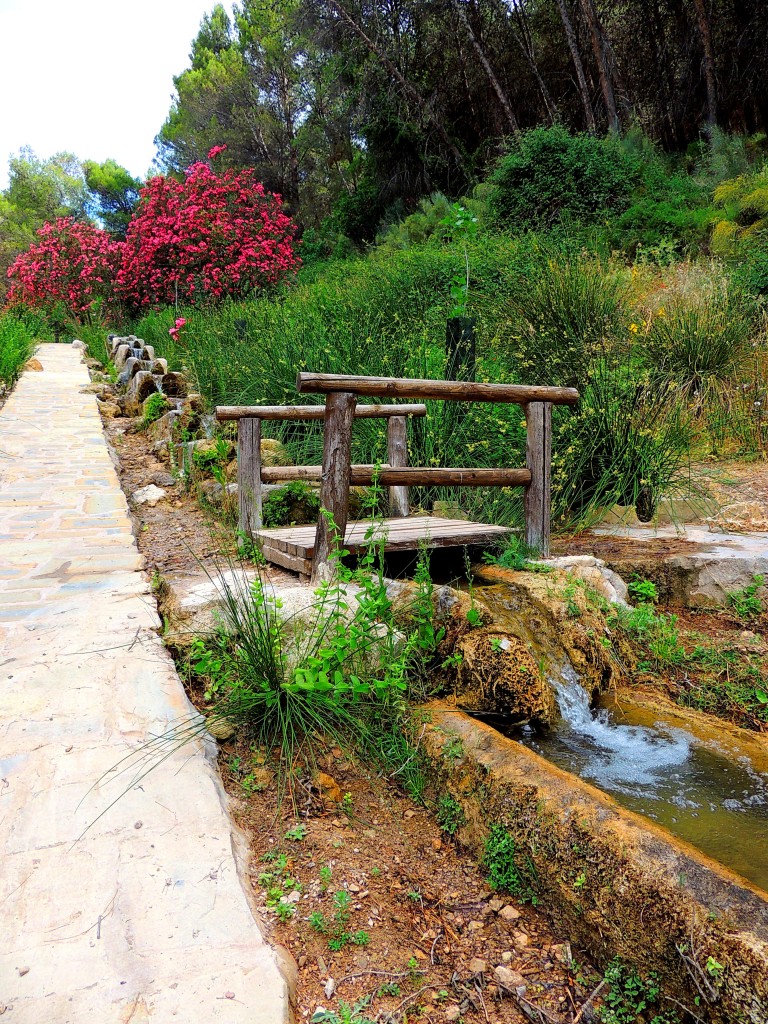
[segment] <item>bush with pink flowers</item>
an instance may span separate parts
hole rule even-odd
[[[78,321],[87,320],[97,300],[110,298],[121,255],[121,245],[106,232],[92,225],[69,218],[62,218],[42,226],[37,232],[39,240],[15,259],[7,274],[11,282],[8,294],[8,306],[23,305],[48,312],[63,309]]]
[[[289,275],[300,262],[294,250],[294,222],[283,212],[280,198],[265,191],[252,170],[226,170],[219,175],[208,164],[196,163],[189,168],[183,181],[161,176],[152,178],[141,192],[141,201],[128,229],[121,266],[116,281],[116,292],[131,309],[138,310],[174,303],[192,304],[229,297],[242,298]]]

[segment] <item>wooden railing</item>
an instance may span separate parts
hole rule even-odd
[[[238,475],[241,530],[251,535],[262,526],[261,483],[292,479],[317,480],[321,482],[320,503],[329,515],[319,517],[313,557],[313,580],[326,574],[333,551],[336,531],[343,539],[347,528],[350,486],[377,482],[389,487],[391,516],[409,515],[408,486],[521,486],[525,488],[525,543],[546,555],[550,547],[551,405],[578,403],[577,389],[454,381],[298,373],[297,391],[327,395],[325,406],[219,407],[216,411],[218,420],[238,420]],[[406,417],[426,415],[425,405],[357,405],[360,397],[403,399],[433,399],[466,402],[515,403],[524,407],[527,431],[526,468],[408,467],[406,436]],[[323,466],[261,467],[261,420],[315,420],[324,419]],[[356,417],[385,417],[388,421],[388,464],[381,466],[351,464],[352,425]]]
[[[308,406],[222,406],[215,409],[218,421],[238,421],[238,477],[239,529],[249,537],[262,527],[262,484],[295,480],[322,480],[322,466],[307,466],[263,467],[261,463],[261,424],[262,420],[297,421],[325,420],[326,407],[320,404]],[[408,416],[425,416],[427,411],[424,405],[369,405],[355,405],[353,418],[383,418],[387,419],[388,469],[407,470],[406,424]],[[404,517],[409,515],[408,481],[400,479],[386,481],[378,477],[382,484],[389,484],[389,503],[391,517]],[[350,484],[371,484],[376,466],[350,466]]]
[[[371,377],[307,373],[298,373],[297,390],[301,393],[326,394],[324,446],[321,473],[321,505],[331,516],[320,516],[314,550],[313,579],[325,574],[334,545],[334,529],[344,538],[348,518],[349,488],[353,477],[351,463],[351,430],[356,403],[360,396],[408,399],[437,399],[468,402],[516,403],[524,407],[527,427],[526,469],[471,470],[452,468],[411,468],[406,471],[383,469],[378,476],[383,484],[398,479],[412,484],[465,486],[524,486],[525,491],[526,544],[546,555],[550,549],[551,408],[553,404],[575,405],[578,401],[578,390],[570,388],[498,384],[458,381]]]

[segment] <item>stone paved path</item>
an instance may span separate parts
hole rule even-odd
[[[289,1019],[287,990],[276,954],[262,939],[239,879],[240,838],[233,830],[217,774],[200,741],[177,752],[135,786],[133,773],[96,782],[128,753],[192,710],[157,632],[160,624],[133,538],[126,504],[104,439],[94,396],[79,392],[89,381],[79,353],[69,346],[43,345],[37,354],[45,370],[25,373],[0,415],[0,1017],[9,1024],[141,1024],[145,1022],[281,1024]]]

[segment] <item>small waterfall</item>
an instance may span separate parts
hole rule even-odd
[[[574,670],[569,665],[550,678],[562,718],[560,728],[539,736],[526,727],[503,730],[552,762],[612,795],[619,803],[659,823],[768,891],[768,843],[764,842],[768,825],[768,772],[745,756],[734,758],[715,741],[706,743],[668,722],[657,720],[653,726],[633,723],[631,708],[624,712],[590,708],[589,698]]]
[[[641,787],[653,786],[658,782],[660,774],[685,764],[690,754],[690,738],[680,730],[661,731],[637,725],[624,725],[613,722],[607,710],[592,711],[588,695],[582,686],[577,674],[570,665],[565,665],[558,678],[551,680],[564,725],[559,737],[567,745],[577,746],[586,759],[580,773],[602,787],[632,794],[639,792]]]

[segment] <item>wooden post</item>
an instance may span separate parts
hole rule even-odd
[[[394,416],[388,419],[387,428],[388,454],[389,465],[393,467],[406,467],[408,463],[407,440],[407,420],[405,416]],[[391,517],[407,517],[410,511],[409,506],[409,490],[407,486],[390,486],[389,491],[389,509]]]
[[[530,402],[525,407],[527,430],[526,465],[531,474],[531,480],[525,491],[525,505],[526,545],[543,556],[549,555],[551,502],[550,494],[551,456],[551,419],[552,405],[548,402]]]
[[[250,417],[238,419],[238,480],[239,530],[248,537],[253,537],[255,531],[262,526],[261,460],[260,454],[261,432],[261,421],[257,418]]]
[[[351,465],[351,439],[356,397],[354,393],[341,391],[329,395],[326,403],[321,491],[320,499],[321,510],[316,533],[312,572],[312,583],[329,578],[333,571],[331,560],[336,534],[343,547],[347,527]]]

